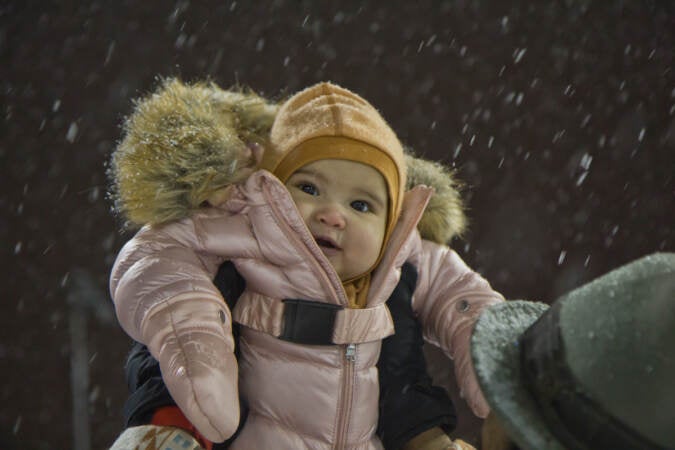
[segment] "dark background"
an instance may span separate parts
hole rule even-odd
[[[209,77],[225,88],[238,83],[277,99],[320,80],[332,80],[363,95],[381,110],[403,141],[424,155],[456,167],[465,187],[471,231],[452,245],[506,297],[550,301],[564,292],[626,262],[655,251],[674,251],[675,93],[675,9],[671,1],[442,1],[398,2],[223,1],[217,2],[143,0],[139,1],[0,1],[0,241],[2,245],[0,300],[0,449],[74,449],[74,416],[82,443],[91,429],[91,449],[107,448],[121,429],[121,407],[126,394],[122,368],[129,341],[114,321],[107,291],[107,276],[117,251],[129,237],[111,213],[104,165],[120,136],[120,124],[132,107],[131,100],[157,87],[157,76],[180,76],[187,81]]]

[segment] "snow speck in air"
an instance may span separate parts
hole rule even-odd
[[[462,143],[458,143],[455,148],[454,151],[453,155],[453,159],[456,159],[458,156],[462,148]]]
[[[107,49],[107,50],[103,65],[106,66],[110,61],[114,52],[116,46],[116,42],[114,39],[109,45]]]
[[[590,168],[592,161],[592,156],[587,153],[585,153],[582,157],[580,162],[580,166],[585,170],[588,171]]]
[[[564,249],[559,255],[558,259],[557,264],[560,265],[564,262],[566,255],[567,252]]]
[[[586,114],[581,123],[580,126],[582,128],[586,127],[590,121],[590,120],[592,116],[591,114]]]
[[[516,49],[514,52],[514,63],[517,64],[519,63],[525,54],[527,50],[527,48],[523,48],[521,49]]]
[[[552,143],[555,143],[561,139],[564,135],[566,131],[567,130],[563,129],[557,132],[556,132],[552,139]]]
[[[71,122],[66,134],[66,139],[69,143],[73,143],[76,139],[78,134],[78,126],[76,122]]]
[[[503,16],[500,22],[501,26],[502,33],[504,33],[508,32],[509,28],[508,26],[509,24],[509,17],[507,16]]]
[[[67,285],[70,273],[68,272],[66,272],[62,278],[60,284],[61,287],[65,287]]]
[[[95,187],[89,191],[88,200],[93,203],[99,198],[99,191],[100,193],[99,187]]]
[[[22,422],[22,417],[20,414],[16,419],[12,429],[12,433],[15,435],[19,432]]]

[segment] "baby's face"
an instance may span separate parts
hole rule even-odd
[[[383,177],[376,169],[364,164],[351,161],[332,159],[326,159],[307,164],[292,174],[285,184],[312,235],[342,280],[346,281],[364,273],[376,262],[382,246],[385,232],[388,203],[386,183]]]

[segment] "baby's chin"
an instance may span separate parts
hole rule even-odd
[[[325,248],[320,246],[321,249],[331,265],[343,283],[353,281],[365,275],[374,269],[375,260],[368,265],[351,262],[345,260],[346,256],[343,249],[338,250],[334,248]],[[353,270],[345,270],[348,268]]]
[[[338,269],[334,266],[333,266],[337,273],[340,279],[343,283],[350,282],[354,281],[368,274],[368,268],[364,268],[363,270],[357,271],[342,271]]]

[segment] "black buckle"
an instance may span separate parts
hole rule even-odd
[[[343,308],[338,305],[306,300],[296,299],[283,299],[284,305],[283,332],[279,337],[280,339],[300,344],[309,345],[333,345],[332,339],[333,335],[336,313]]]

